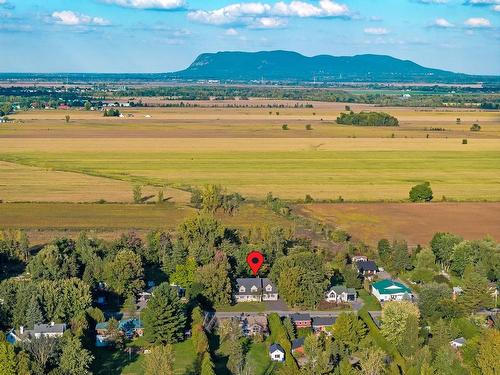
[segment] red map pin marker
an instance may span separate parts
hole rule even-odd
[[[264,262],[264,258],[263,254],[257,251],[251,251],[247,256],[246,260],[254,275],[255,276]]]

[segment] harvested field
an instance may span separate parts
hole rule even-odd
[[[436,232],[449,232],[461,235],[467,239],[479,239],[489,235],[500,241],[500,203],[451,203],[435,203],[421,204],[405,203],[327,204],[319,204],[299,205],[295,207],[296,212],[315,219],[321,222],[339,226],[353,234],[356,239],[362,240],[369,244],[374,245],[382,238],[395,239],[404,239],[411,245],[421,244],[426,246]]]
[[[110,239],[119,237],[121,233],[131,230],[137,231],[141,235],[145,235],[149,230],[159,228],[169,230],[175,230],[182,221],[189,216],[195,214],[195,209],[182,205],[166,204],[162,205],[148,204],[82,204],[60,203],[2,203],[0,207],[0,229],[26,229],[33,244],[41,243],[62,235],[76,238],[80,230],[88,230],[98,232],[100,237]],[[218,213],[217,217],[224,225],[245,231],[255,226],[272,225],[277,225],[285,227],[294,227],[290,221],[263,208],[252,204],[244,204],[235,216],[230,216]]]
[[[83,139],[73,142],[61,139],[43,140],[0,139],[0,160],[43,168],[87,174],[132,182],[139,181],[145,185],[198,186],[208,183],[219,183],[230,191],[237,191],[248,197],[261,199],[269,192],[286,199],[303,199],[306,193],[317,199],[334,199],[341,195],[344,199],[354,201],[405,200],[412,185],[424,181],[430,181],[436,197],[463,200],[500,200],[500,140],[475,140],[466,145],[455,139],[350,139],[342,140],[320,139],[281,139],[278,143],[273,139],[262,139],[257,142],[251,139],[134,139],[132,143],[127,139]]]
[[[20,165],[0,161],[0,200],[7,202],[94,202],[102,199],[108,202],[132,202],[132,183],[106,178],[90,176],[82,173],[63,172],[54,170]],[[184,203],[189,201],[190,193],[167,187],[164,189],[164,197],[174,202]],[[158,192],[159,188],[144,186],[142,190],[143,196],[155,196]]]

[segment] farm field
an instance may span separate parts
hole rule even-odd
[[[488,235],[500,241],[500,203],[450,203],[438,203],[416,204],[411,203],[399,204],[385,203],[347,204],[312,204],[295,206],[296,211],[304,215],[325,223],[338,225],[353,234],[355,238],[362,240],[371,245],[375,245],[381,238],[396,239],[404,239],[411,245],[427,245],[435,232],[448,232],[460,235],[467,239],[481,239]]]
[[[400,127],[356,127],[336,124],[335,120],[340,113],[345,110],[345,103],[314,103],[315,108],[207,108],[203,107],[177,108],[121,108],[124,118],[103,118],[101,112],[74,110],[44,110],[21,112],[11,116],[16,121],[0,127],[0,137],[19,138],[139,138],[143,137],[158,138],[281,138],[362,137],[377,138],[381,137],[412,138],[426,137],[435,138],[457,137],[462,138],[500,138],[500,115],[498,111],[439,109],[434,110],[414,108],[387,107],[377,107],[361,104],[350,104],[351,109],[355,111],[367,110],[388,112],[400,120]],[[470,126],[477,121],[482,127],[481,132],[470,132]],[[269,103],[293,106],[295,102],[282,102],[270,101]],[[266,101],[249,101],[251,105],[265,105]],[[290,129],[284,132],[281,128],[286,123]],[[64,119],[67,114],[72,118],[68,124]],[[312,130],[306,130],[306,124],[311,124]],[[460,125],[455,122],[457,118],[461,119]],[[441,128],[437,132],[430,128]]]
[[[336,199],[340,196],[349,201],[406,201],[411,185],[430,180],[436,199],[500,201],[500,112],[468,109],[381,108],[358,104],[350,105],[353,110],[384,110],[400,118],[401,127],[359,127],[334,124],[334,120],[345,107],[343,103],[314,103],[314,108],[211,108],[212,102],[195,102],[206,107],[162,108],[119,108],[126,116],[122,118],[103,117],[101,112],[77,110],[43,110],[20,112],[11,116],[14,121],[0,126],[0,200],[7,202],[94,202],[102,199],[111,202],[131,202],[133,184],[143,184],[143,196],[151,196],[151,202],[160,188],[165,188],[165,197],[184,205],[189,199],[188,187],[199,187],[207,183],[220,184],[229,191],[236,191],[251,199],[263,199],[268,192],[285,199],[300,200],[307,194],[318,200]],[[249,100],[216,102],[215,105],[295,105],[292,101]],[[481,132],[471,132],[468,128],[475,121],[481,124]],[[445,128],[445,131],[429,131],[431,127]],[[305,124],[311,124],[313,130],[306,130]],[[68,113],[70,121],[67,125],[64,118]],[[285,122],[290,130],[281,130]],[[456,124],[456,118],[461,118],[461,125]],[[461,144],[465,137],[469,144]]]
[[[83,204],[61,203],[5,203],[0,205],[0,229],[14,229],[21,228],[27,230],[31,243],[35,244],[44,242],[60,236],[77,237],[79,232],[83,230],[99,232],[99,238],[113,239],[130,230],[136,231],[140,235],[145,235],[149,230],[156,229],[175,230],[180,223],[189,216],[195,214],[195,209],[182,205],[166,204],[162,205],[150,204]],[[292,223],[283,217],[279,216],[264,208],[251,204],[244,204],[235,217],[222,214],[217,215],[218,219],[225,225],[242,230],[246,230],[254,226],[271,225],[279,225],[285,227],[292,227]]]
[[[430,181],[437,199],[445,195],[448,199],[465,200],[500,200],[500,140],[475,140],[466,145],[455,139],[344,139],[280,139],[279,143],[271,139],[262,139],[257,142],[251,139],[143,139],[83,139],[70,143],[62,139],[40,140],[0,139],[0,160],[42,168],[86,174],[148,185],[179,187],[203,185],[207,183],[221,184],[230,191],[237,191],[250,198],[261,199],[269,192],[286,199],[303,199],[306,193],[317,199],[335,199],[340,196],[349,201],[405,200],[412,185],[424,181]]]

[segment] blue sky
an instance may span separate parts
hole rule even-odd
[[[385,54],[414,61],[425,66],[475,74],[500,74],[500,0],[318,0],[282,1],[180,0],[0,0],[0,72],[164,72],[184,69],[199,53],[226,50],[256,51],[280,49],[296,51],[310,56],[318,54],[349,55],[368,53]]]

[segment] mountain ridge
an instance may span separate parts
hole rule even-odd
[[[335,56],[324,54],[308,57],[297,52],[280,50],[272,51],[247,52],[239,51],[224,51],[213,53],[204,53],[199,55],[188,68],[176,72],[168,73],[171,77],[182,79],[205,79],[246,81],[259,80],[284,81],[288,80],[309,81],[317,80],[322,81],[354,80],[373,81],[407,81],[424,80],[428,81],[453,80],[459,80],[474,77],[472,75],[425,67],[410,60],[403,60],[387,55],[365,54],[350,56]]]

